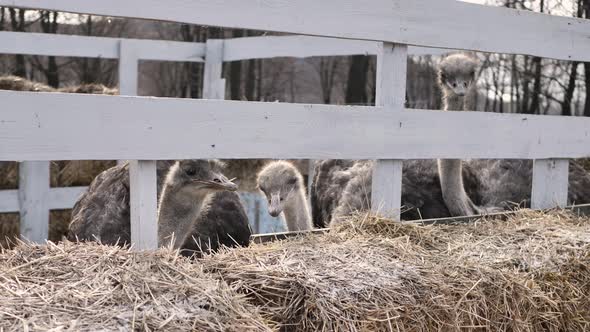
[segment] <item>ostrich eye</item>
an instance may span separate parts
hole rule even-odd
[[[193,168],[187,168],[189,169],[185,169],[187,170],[185,171],[188,176],[194,176],[196,174],[196,170]]]

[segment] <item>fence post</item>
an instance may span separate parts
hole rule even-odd
[[[225,79],[222,78],[223,54],[224,41],[219,39],[208,39],[206,42],[206,50],[203,87],[203,99],[218,99],[222,100],[225,99]]]
[[[376,106],[382,106],[393,112],[400,112],[404,107],[406,88],[407,58],[407,45],[388,43],[383,43],[377,56],[377,67],[376,98],[375,102]],[[371,211],[398,221],[400,217],[402,185],[402,168],[403,164],[402,160],[377,160],[373,171],[372,182],[372,188]]]
[[[156,170],[156,161],[132,160],[129,163],[130,195],[130,210],[131,242],[136,250],[156,249],[158,245],[157,239],[157,193]],[[125,40],[120,40],[120,46],[119,69],[119,87],[121,95],[136,96],[138,89],[138,58],[133,43]]]
[[[544,209],[556,207],[564,207],[567,203],[568,191],[569,159],[539,159],[533,161],[533,174],[532,185],[531,208],[536,209]]]
[[[21,237],[37,243],[41,243],[47,240],[49,227],[49,208],[47,203],[47,197],[50,187],[50,166],[48,161],[28,161],[19,163],[19,189],[18,189],[20,209],[20,229]]]

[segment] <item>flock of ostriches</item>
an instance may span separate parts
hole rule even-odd
[[[236,191],[238,186],[223,175],[223,163],[217,160],[182,160],[178,161],[158,161],[157,166],[158,218],[158,246],[172,245],[186,255],[217,250],[221,246],[249,245],[251,232],[245,210]],[[532,160],[471,160],[441,159],[437,160],[409,160],[403,162],[402,191],[402,220],[409,220],[471,215],[504,210],[529,205],[532,179]],[[268,199],[268,213],[273,216],[279,216],[289,231],[300,231],[340,223],[355,212],[368,210],[371,199],[371,182],[374,160],[324,160],[315,162],[311,193],[311,212],[309,208],[303,177],[294,165],[286,161],[271,161],[258,173],[257,182],[259,190]],[[130,243],[129,164],[122,164],[109,169],[97,176],[73,208],[68,239],[84,241],[94,240],[113,245]],[[465,111],[474,110],[475,79],[478,63],[472,57],[462,54],[447,56],[440,64],[439,83],[443,92],[444,110]],[[570,164],[568,199],[569,203],[590,203],[590,174],[574,161]]]

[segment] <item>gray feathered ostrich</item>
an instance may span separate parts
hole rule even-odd
[[[234,192],[238,187],[221,174],[223,164],[216,160],[184,160],[179,162],[163,161],[157,163],[158,194],[159,198],[158,219],[158,233],[159,245],[165,245],[173,239],[173,247],[182,249],[183,254],[188,255],[200,251],[216,251],[220,245],[233,246],[237,245],[248,246],[251,233],[245,211],[238,194]],[[73,208],[68,240],[97,240],[110,245],[130,243],[129,180],[128,163],[109,168],[94,179],[86,192],[79,199]]]
[[[259,189],[265,196],[269,204],[269,214],[274,217],[280,216],[283,223],[286,227],[288,231],[298,231],[309,230],[313,228],[305,191],[305,186],[302,175],[292,163],[285,161],[274,161],[267,164],[259,173],[257,179],[257,185]]]
[[[464,169],[461,160],[443,160],[436,162],[429,160],[410,160],[404,162],[402,188],[402,204],[408,209],[402,213],[402,219],[436,218],[477,214],[488,211],[476,205],[472,199],[478,200],[478,189],[482,186],[477,177],[471,169]],[[316,167],[316,174],[312,191],[315,224],[322,225],[321,220],[340,220],[345,216],[356,210],[368,210],[371,199],[371,186],[373,161],[322,161]],[[475,90],[474,85],[477,62],[461,53],[447,57],[442,61],[439,74],[439,81],[441,85],[445,110],[465,110],[474,105]],[[470,191],[468,195],[466,189],[466,184]]]
[[[424,218],[436,218],[465,215],[470,215],[507,209],[517,204],[521,206],[529,206],[532,180],[532,160],[469,160],[443,159],[436,162],[427,160],[416,160],[404,161],[402,187],[402,204],[408,209],[402,213],[402,219],[408,220]],[[316,167],[316,174],[312,191],[312,203],[315,223],[321,226],[325,225],[326,221],[339,220],[353,212],[367,210],[371,199],[371,181],[373,161],[335,161],[329,160],[320,162]],[[443,94],[444,110],[472,111],[475,107],[476,90],[474,85],[477,61],[463,54],[454,54],[444,59],[440,64],[439,81]],[[574,161],[570,164],[569,177],[568,204],[590,202],[590,174]]]

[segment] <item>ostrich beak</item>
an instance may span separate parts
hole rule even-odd
[[[213,180],[196,180],[193,182],[202,184],[207,188],[218,190],[237,191],[238,187],[235,183],[232,182],[233,179],[231,180],[222,175],[216,175]]]
[[[276,192],[278,193],[272,193],[271,196],[271,200],[268,209],[269,214],[273,217],[275,217],[279,216],[282,211],[282,208],[280,200],[280,193]]]

